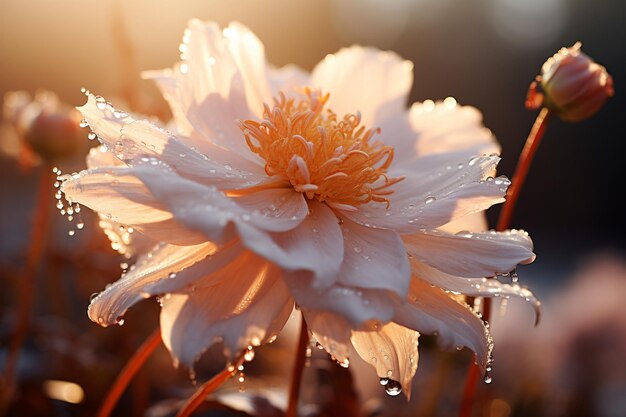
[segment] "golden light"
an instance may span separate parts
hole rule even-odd
[[[84,397],[84,390],[77,384],[72,382],[57,380],[46,380],[43,385],[43,389],[45,393],[49,398],[74,404],[77,404],[83,401]]]

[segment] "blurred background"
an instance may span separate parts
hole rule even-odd
[[[139,78],[139,71],[169,67],[179,59],[178,45],[187,22],[192,16],[224,25],[235,19],[249,26],[264,43],[269,61],[278,66],[292,62],[309,71],[326,54],[355,43],[392,50],[415,63],[415,79],[409,102],[453,96],[461,103],[477,107],[503,147],[499,172],[510,176],[536,114],[523,108],[526,91],[544,61],[561,47],[583,41],[583,51],[606,67],[615,80],[615,95],[595,117],[575,125],[553,120],[531,170],[514,216],[513,226],[529,230],[534,240],[538,261],[519,270],[521,283],[529,285],[544,301],[543,324],[533,329],[530,307],[510,301],[505,321],[496,313],[494,325],[496,344],[493,385],[479,388],[480,403],[474,409],[476,416],[626,416],[626,309],[619,296],[626,296],[626,215],[622,173],[626,142],[621,122],[626,110],[626,3],[613,0],[473,0],[368,0],[214,1],[204,0],[158,1],[0,0],[0,98],[10,91],[48,89],[72,106],[83,104],[82,86],[119,106],[167,117],[167,108],[152,84]],[[104,330],[89,322],[84,312],[90,295],[118,276],[121,262],[89,213],[80,213],[86,228],[68,236],[77,227],[58,214],[51,196],[50,233],[44,243],[44,266],[36,277],[35,314],[18,369],[19,389],[9,415],[93,415],[108,386],[126,359],[157,324],[156,303],[147,303],[129,313],[124,327]],[[6,345],[15,323],[18,295],[15,277],[25,263],[39,180],[44,166],[5,155],[0,156],[0,327],[0,358],[4,364]],[[410,408],[401,398],[386,399],[379,388],[359,381],[361,415],[456,415],[469,352],[439,353],[426,337]],[[168,415],[168,409],[153,411],[157,400],[183,398],[194,390],[183,371],[175,371],[165,350],[161,349],[114,415],[143,415],[150,405],[150,415]],[[45,381],[76,381],[82,393],[79,401],[55,398]],[[292,365],[269,354],[256,365],[260,371],[287,375]],[[65,173],[84,168],[84,152],[90,142],[84,139],[84,151],[57,164]],[[289,358],[290,343],[270,347]],[[205,359],[206,376],[222,366]],[[498,207],[489,212],[490,225],[495,225]],[[377,385],[374,373],[364,368],[362,372]],[[444,362],[447,378],[436,370]],[[351,395],[334,386],[347,399]]]

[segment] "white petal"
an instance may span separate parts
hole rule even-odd
[[[163,244],[159,244],[149,253],[140,257],[132,269],[92,300],[88,310],[88,314],[91,320],[104,326],[108,326],[117,323],[129,307],[150,295],[144,295],[144,287],[152,283],[168,278],[169,274],[177,272],[190,266],[217,251],[217,247],[209,242],[200,245],[190,246],[178,246]]]
[[[483,321],[465,304],[461,304],[450,297],[441,289],[432,287],[429,283],[413,277],[411,282],[410,295],[407,303],[398,306],[393,321],[408,328],[416,330],[423,334],[437,333],[439,343],[447,348],[466,346],[473,350],[477,356],[477,362],[484,371],[489,361],[492,347],[491,337]]]
[[[297,97],[301,92],[301,88],[311,84],[309,74],[305,71],[298,67],[290,64],[280,68],[270,68],[268,73],[272,97],[277,97],[281,92],[288,97]]]
[[[63,182],[61,189],[68,200],[80,203],[96,211],[109,222],[130,226],[157,241],[162,241],[182,245],[193,245],[201,243],[207,240],[205,236],[188,228],[183,224],[174,219],[172,215],[162,203],[156,199],[143,183],[135,176],[130,168],[99,168],[94,170],[84,171],[71,177]]]
[[[308,202],[311,211],[298,226],[287,232],[270,234],[260,233],[257,229],[248,227],[244,224],[238,224],[238,231],[246,245],[253,251],[289,271],[312,271],[314,276],[313,287],[317,290],[327,288],[336,282],[343,257],[343,240],[338,221],[333,211],[324,204],[313,200]]]
[[[535,310],[536,316],[536,322],[538,322],[540,317],[540,309],[541,303],[529,289],[521,286],[516,283],[509,284],[500,282],[495,279],[488,279],[484,278],[478,279],[466,278],[447,274],[414,259],[410,262],[415,276],[434,285],[443,289],[470,296],[493,297],[518,297],[523,299],[530,303]]]
[[[358,328],[368,321],[388,322],[394,315],[394,306],[398,297],[386,290],[364,289],[335,285],[324,291],[316,290],[311,286],[311,273],[292,273],[285,275],[285,279],[297,304],[306,310],[326,311],[342,316],[352,328]]]
[[[90,149],[86,159],[87,168],[90,169],[105,167],[118,166],[122,167],[127,165],[116,157],[107,147],[103,146],[98,146]]]
[[[350,212],[344,211],[343,215],[360,224],[392,229],[402,233],[409,233],[435,228],[463,216],[484,210],[492,205],[503,201],[509,182],[505,177],[493,178],[489,176],[500,159],[495,156],[476,157],[458,164],[440,165],[437,154],[423,158],[428,170],[407,172],[400,170],[392,172],[390,176],[405,176],[406,178],[393,186],[394,193],[390,195],[390,206],[388,210],[385,204],[370,203],[359,206],[357,211]]]
[[[503,232],[461,232],[457,234],[449,234],[444,232],[432,231],[403,236],[404,241],[408,252],[420,261],[451,275],[473,278],[480,278],[510,272],[520,263],[531,263],[535,258],[532,248],[532,242],[526,231],[510,230]]]
[[[417,154],[421,156],[436,153],[444,153],[460,151],[466,151],[468,157],[474,155],[499,153],[499,147],[492,133],[483,126],[481,113],[475,107],[458,105],[454,99],[449,98],[444,101],[434,103],[430,101],[423,103],[414,103],[411,107],[409,114],[412,127],[418,135],[415,148]]]
[[[121,115],[101,99],[89,94],[87,103],[79,109],[101,142],[121,160],[130,166],[136,165],[143,162],[158,160],[165,162],[180,175],[190,179],[228,189],[242,188],[260,184],[269,180],[267,176],[214,160],[178,140],[172,133],[158,127],[146,120],[136,120],[128,115]],[[245,143],[241,136],[241,141]]]
[[[394,231],[382,229],[373,229],[359,225],[345,218],[342,224],[342,230],[344,241],[344,257],[339,276],[338,284],[363,288],[386,289],[396,292],[402,299],[406,297],[411,277],[411,272],[405,248],[400,236]]]
[[[391,52],[356,46],[342,49],[335,54],[329,55],[314,68],[311,77],[313,86],[331,94],[328,105],[334,112],[340,115],[359,111],[362,116],[363,124],[369,128],[373,128],[381,121],[390,116],[404,111],[408,95],[413,79],[413,66],[411,62],[403,60],[397,55]]]
[[[226,354],[232,357],[250,346],[258,346],[277,334],[283,327],[293,308],[293,302],[287,289],[280,277],[280,269],[257,257],[230,270],[231,279],[225,279],[214,285],[204,287],[200,286],[188,293],[166,295],[162,300],[161,329],[164,343],[176,360],[192,368],[194,363],[205,350],[215,342],[223,341]]]
[[[379,377],[397,381],[401,384],[405,395],[410,399],[411,383],[417,369],[418,361],[418,341],[419,333],[394,323],[390,322],[381,327],[373,328],[368,331],[353,331],[351,338],[354,348],[363,359],[375,368]]]
[[[302,311],[308,327],[317,341],[335,360],[341,364],[349,364],[350,342],[351,329],[347,321],[342,317],[326,311],[306,310]]]
[[[250,217],[255,226],[267,231],[278,232],[283,232],[293,229],[295,225],[307,217],[309,208],[305,199],[302,194],[294,191],[290,186],[289,188],[276,188],[258,191],[235,199],[237,204],[251,213]]]

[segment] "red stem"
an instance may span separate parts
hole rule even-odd
[[[509,228],[513,213],[522,188],[535,155],[543,137],[551,114],[549,110],[543,107],[538,115],[532,127],[523,149],[520,155],[512,180],[511,184],[506,193],[506,200],[502,208],[497,225],[497,230],[502,231]],[[471,415],[478,381],[480,378],[479,366],[472,362],[465,383],[461,404],[460,417],[470,417]],[[482,318],[486,321],[490,321],[491,307],[491,298],[485,298],[483,302],[483,311]]]
[[[206,397],[230,378],[234,373],[233,368],[228,367],[222,371],[200,387],[186,402],[176,416],[177,417],[190,417],[196,409],[205,401]]]
[[[151,334],[135,352],[118,375],[110,389],[98,412],[97,417],[108,417],[114,409],[120,398],[132,379],[154,351],[161,344],[161,331],[158,329]]]
[[[309,337],[308,328],[303,315],[302,316],[299,340],[296,352],[296,356],[292,374],[292,378],[288,401],[288,405],[285,417],[296,417],[299,394],[301,385],[302,376],[306,360],[306,353],[309,342]]]
[[[48,232],[50,220],[50,206],[54,192],[52,186],[56,176],[52,171],[52,167],[45,164],[40,175],[36,200],[35,210],[25,266],[18,279],[19,291],[19,301],[17,323],[9,344],[4,375],[0,384],[3,392],[0,399],[0,415],[3,415],[11,400],[15,385],[15,376],[22,346],[27,336],[36,289],[35,284],[36,274],[40,265]]]

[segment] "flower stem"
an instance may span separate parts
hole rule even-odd
[[[288,405],[285,417],[296,417],[297,413],[297,408],[300,389],[302,376],[306,360],[306,352],[309,342],[309,337],[308,328],[303,315],[302,316],[299,340],[296,352],[296,356],[292,374],[292,378],[288,400]]]
[[[509,228],[513,213],[523,185],[537,150],[541,142],[551,114],[546,107],[542,108],[533,125],[519,158],[511,184],[506,194],[506,199],[499,217],[497,226],[497,230],[501,231]]]
[[[108,417],[111,413],[125,390],[132,379],[154,351],[161,344],[161,331],[158,329],[151,334],[135,352],[118,375],[101,406],[97,415],[99,417]]]
[[[500,213],[497,225],[497,230],[502,231],[509,228],[513,213],[523,185],[535,155],[543,137],[551,114],[548,108],[543,107],[538,115],[532,127],[520,156],[509,188],[506,194],[506,200]],[[460,417],[470,417],[471,415],[478,381],[480,377],[478,364],[472,363],[468,372],[464,388],[461,405]],[[490,321],[491,309],[491,298],[484,298],[482,318],[486,321]]]
[[[56,174],[52,172],[52,167],[45,164],[40,175],[36,200],[35,210],[25,266],[19,277],[19,301],[15,331],[12,335],[9,345],[4,374],[0,384],[2,394],[0,398],[0,415],[3,415],[11,400],[14,389],[14,380],[18,365],[21,348],[27,336],[34,298],[36,290],[35,285],[36,274],[41,261],[48,232],[50,219],[50,206],[53,194],[52,187]]]
[[[205,401],[206,397],[230,378],[234,373],[231,367],[228,367],[222,371],[204,384],[187,400],[175,417],[190,417],[196,409]]]

